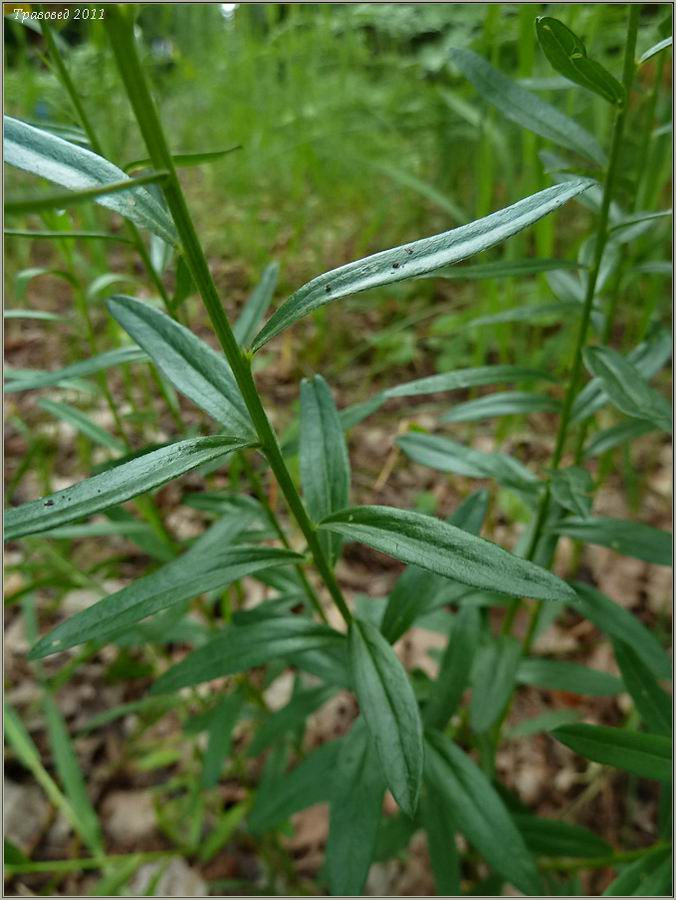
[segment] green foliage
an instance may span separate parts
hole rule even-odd
[[[651,604],[647,620],[595,587],[594,546],[659,566],[671,566],[671,536],[639,504],[652,466],[673,427],[662,372],[672,349],[663,321],[668,254],[668,98],[663,86],[668,35],[640,6],[561,9],[564,21],[514,8],[431,7],[281,5],[161,5],[151,12],[112,5],[78,47],[37,26],[52,69],[44,73],[20,26],[4,143],[10,181],[22,190],[8,201],[11,301],[6,324],[29,347],[38,328],[64,343],[69,355],[50,369],[7,368],[10,435],[28,445],[9,482],[5,530],[22,581],[6,602],[24,621],[45,720],[46,741],[34,739],[15,710],[5,709],[5,728],[11,761],[28,771],[91,854],[89,860],[34,860],[8,845],[8,872],[102,870],[94,890],[125,893],[144,856],[109,857],[96,805],[58,697],[92,656],[105,662],[106,677],[135,687],[80,728],[89,734],[133,714],[129,759],[152,774],[158,820],[168,842],[197,865],[230,855],[230,843],[254,847],[270,892],[308,893],[283,842],[295,814],[323,802],[330,807],[325,863],[312,888],[336,895],[361,895],[372,863],[403,855],[414,833],[423,830],[439,894],[582,892],[576,870],[613,868],[608,896],[667,893],[671,877],[665,790],[656,845],[646,847],[626,822],[618,848],[574,822],[532,813],[503,782],[502,742],[536,739],[559,761],[555,740],[603,768],[573,761],[601,783],[615,770],[671,784],[671,662]],[[558,628],[579,616],[592,643],[611,641],[620,675],[541,653],[535,640],[559,615]],[[348,567],[374,558],[356,542],[406,565],[397,578],[356,581]],[[423,664],[406,661],[412,628],[435,633],[445,641]],[[169,712],[184,744],[149,748],[145,731]],[[375,472],[364,471],[358,426],[377,413]],[[309,722],[328,702],[344,704],[335,732],[319,741]],[[609,479],[628,495],[625,519],[597,515]],[[598,707],[556,705],[557,694],[602,699],[605,725],[588,723]],[[96,592],[87,607],[64,619],[63,600],[73,586]],[[40,432],[45,415],[76,430],[72,452],[61,452],[61,431]],[[513,699],[552,695],[514,723]],[[561,535],[576,543],[559,576],[552,566]],[[35,196],[24,191],[34,177],[66,190]],[[643,47],[640,92],[633,89],[638,34]],[[232,806],[222,800],[224,780],[243,791]],[[214,883],[210,893],[238,891],[243,882]],[[139,299],[109,293],[129,281]],[[281,364],[267,343],[297,324],[279,343]],[[616,68],[623,47],[622,84],[605,67]],[[593,59],[577,34],[592,34]],[[294,686],[278,703],[283,675]],[[331,302],[369,291],[348,306]],[[57,670],[55,655],[76,648]],[[266,320],[278,290],[286,297]]]

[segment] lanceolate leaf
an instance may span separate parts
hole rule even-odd
[[[440,270],[433,276],[451,280],[500,278],[517,277],[562,269],[578,268],[578,263],[568,260],[546,259],[536,259],[504,260],[475,265],[453,267],[448,270]]]
[[[470,50],[456,48],[451,51],[451,60],[486,100],[494,106],[504,115],[521,126],[559,145],[575,151],[601,165],[605,164],[606,160],[602,149],[594,137],[574,121],[549,104],[507,78],[482,58]]]
[[[265,780],[257,792],[254,804],[247,820],[248,827],[252,834],[265,834],[297,812],[314,804],[329,801],[331,793],[331,780],[330,773],[334,772],[341,742],[335,740],[324,744],[307,755],[301,763],[290,772]]]
[[[238,579],[270,567],[290,564],[301,558],[298,554],[280,548],[239,546],[231,547],[226,546],[206,552],[197,547],[154,572],[113,593],[67,620],[38,642],[31,652],[31,658],[36,659],[91,640],[105,641],[118,632],[149,616],[209,591],[224,588]]]
[[[435,732],[429,732],[426,743],[426,777],[436,793],[436,802],[447,805],[460,830],[494,870],[524,894],[537,896],[542,893],[537,870],[534,861],[500,797],[483,773],[468,756],[447,737]]]
[[[167,693],[239,672],[304,651],[340,645],[345,639],[339,632],[300,616],[280,616],[243,626],[230,626],[208,643],[189,654],[186,658],[163,674],[151,689],[154,694]]]
[[[621,671],[623,680],[632,698],[641,717],[651,732],[670,735],[672,731],[672,702],[668,694],[660,687],[652,673],[628,643],[617,640],[613,642],[615,655]]]
[[[107,184],[129,180],[121,169],[90,151],[18,120],[4,116],[4,156],[5,162],[74,191],[103,187]],[[169,243],[176,243],[176,233],[169,215],[146,189],[138,187],[123,194],[105,195],[97,198],[97,202],[131,220],[140,226],[148,229]]]
[[[243,449],[252,444],[239,438],[220,436],[195,438],[179,441],[125,463],[49,496],[5,510],[5,540],[11,540],[25,535],[37,533],[72,522],[113,506],[154,489],[205,463],[215,460],[235,450]]]
[[[486,452],[474,449],[439,435],[412,432],[398,438],[397,443],[407,456],[416,462],[444,472],[451,472],[472,478],[487,479],[494,479],[503,486],[527,493],[533,493],[539,485],[538,478],[514,458],[500,452]]]
[[[340,298],[395,282],[424,275],[435,270],[461,261],[498,244],[532,224],[590,187],[593,182],[588,179],[576,179],[544,190],[515,204],[465,226],[370,256],[321,275],[304,285],[277,310],[258,335],[253,344],[253,350],[257,350],[279,333],[315,309]]]
[[[469,710],[471,727],[477,733],[487,732],[498,719],[513,691],[516,674],[521,654],[521,645],[516,639],[508,635],[501,635],[490,640],[480,651],[475,661],[472,679],[472,697]]]
[[[602,454],[616,447],[633,441],[654,430],[655,426],[648,422],[636,420],[622,422],[615,426],[599,431],[591,438],[584,451],[584,458],[589,459]]]
[[[591,474],[586,470],[580,467],[573,466],[555,470],[552,474],[550,482],[552,497],[563,508],[583,518],[590,514],[592,502],[593,480]]]
[[[588,517],[583,519],[573,518],[567,519],[551,529],[552,533],[563,535],[589,543],[608,547],[621,554],[659,565],[672,566],[672,537],[670,533],[641,523],[606,517]]]
[[[13,378],[4,388],[5,393],[36,389],[61,384],[72,379],[81,378],[91,375],[103,370],[138,361],[147,361],[148,357],[144,351],[137,347],[125,347],[99,354],[81,362],[57,370],[34,373],[30,375]]]
[[[309,514],[314,521],[319,521],[331,513],[346,507],[349,501],[350,465],[343,430],[329,386],[320,374],[301,383],[300,447],[300,467],[303,492]],[[320,536],[320,540],[330,559],[335,560],[339,554],[341,540],[339,536],[325,533]]]
[[[348,540],[359,541],[399,559],[475,587],[516,596],[525,596],[537,599],[574,601],[575,593],[565,582],[542,568],[515,556],[495,544],[434,518],[415,512],[380,506],[363,506],[344,510],[325,519],[319,526],[344,535]]]
[[[545,395],[525,392],[504,392],[491,394],[458,404],[448,413],[442,416],[440,422],[467,422],[502,416],[534,413],[539,412],[558,412],[561,404],[556,400]]]
[[[248,749],[248,755],[256,756],[281,739],[287,732],[304,726],[310,715],[314,712],[335,694],[335,687],[331,685],[323,685],[296,693],[286,706],[274,713],[263,721],[258,728]]]
[[[557,19],[549,17],[539,17],[535,20],[538,40],[548,60],[555,70],[571,81],[599,95],[612,104],[620,106],[625,103],[625,91],[623,85],[616,79],[597,61],[588,57],[583,42],[565,25]]]
[[[267,266],[262,275],[261,279],[248,299],[233,327],[233,332],[239,344],[246,347],[252,339],[271,302],[276,287],[279,268],[279,263],[273,262]]]
[[[643,342],[626,355],[626,360],[634,366],[644,378],[649,380],[661,369],[672,353],[672,343],[671,334],[665,329],[660,327],[656,330]],[[587,384],[579,393],[573,405],[571,422],[578,422],[592,415],[609,401],[603,381],[597,377]]]
[[[448,804],[439,803],[436,791],[426,786],[422,796],[422,823],[426,833],[429,855],[438,896],[456,897],[461,895],[460,872],[460,857],[455,836],[457,829]]]
[[[37,404],[43,409],[74,427],[91,440],[116,452],[121,453],[125,452],[125,445],[121,440],[112,435],[79,410],[65,403],[61,403],[42,398]]]
[[[422,729],[416,699],[404,669],[391,646],[372,624],[354,619],[350,626],[348,641],[351,674],[362,714],[379,758],[388,785],[397,803],[408,816],[414,816],[419,797],[423,767]]]
[[[448,643],[442,659],[438,676],[433,683],[429,698],[424,711],[424,721],[427,727],[443,730],[455,712],[467,686],[480,634],[481,618],[477,607],[465,606],[455,615]]]
[[[564,725],[554,730],[551,735],[582,756],[597,762],[626,770],[644,778],[670,782],[672,777],[672,743],[670,737],[642,732],[633,732],[617,728],[584,724]]]
[[[66,724],[60,711],[50,693],[46,692],[43,702],[49,740],[59,778],[79,825],[78,832],[86,844],[95,855],[103,852],[100,824],[88,793],[81,769]]]
[[[603,896],[617,896],[621,897],[636,896],[642,897],[661,896],[669,896],[671,892],[671,868],[673,852],[671,846],[662,846],[656,848],[624,868],[619,876],[604,891]],[[662,872],[665,864],[667,868],[662,885],[654,885],[655,875]]]
[[[489,366],[458,370],[424,378],[396,386],[385,391],[385,398],[424,395],[504,382],[534,380],[554,380],[545,371],[518,366],[503,365],[501,366]]]
[[[385,786],[382,768],[361,716],[353,725],[347,737],[342,740],[331,782],[329,833],[326,850],[326,862],[330,894],[334,896],[361,896],[375,850]]]
[[[647,420],[663,430],[671,432],[673,427],[671,409],[665,398],[652,388],[633,364],[609,347],[591,347],[584,350],[585,364],[592,374],[599,377],[611,402],[627,415],[637,419]]]
[[[107,305],[114,318],[149,355],[175,387],[228,429],[240,434],[252,435],[252,428],[247,410],[231,371],[223,355],[217,353],[188,330],[165,314],[142,302],[130,297],[117,296],[110,299]]]
[[[201,780],[201,785],[205,790],[214,787],[218,784],[225,759],[229,756],[232,743],[233,731],[238,718],[242,703],[242,695],[237,692],[223,698],[219,703],[210,722],[208,733],[208,743],[204,756]]]
[[[673,45],[673,38],[670,36],[658,42],[643,53],[638,60],[639,65],[640,65],[652,58],[656,54]]]
[[[670,679],[672,675],[672,664],[669,656],[651,631],[646,628],[635,616],[597,590],[586,584],[580,582],[575,584],[577,599],[577,610],[596,625],[598,629],[610,637],[629,643],[644,664],[658,679]]]
[[[520,684],[532,685],[546,690],[561,691],[590,696],[613,696],[623,691],[623,685],[620,679],[608,673],[590,668],[573,662],[538,658],[528,658],[521,661],[516,674],[516,681]]]
[[[559,820],[547,819],[540,816],[521,814],[514,814],[512,817],[529,850],[537,856],[572,858],[586,858],[603,857],[612,854],[612,848],[603,840],[588,829]]]
[[[409,566],[398,580],[389,596],[381,624],[381,631],[390,643],[395,643],[411,626],[415,620],[434,608],[438,604],[437,597],[442,588],[449,586],[448,580],[427,570],[414,566]],[[487,491],[477,491],[464,501],[449,519],[449,524],[476,535],[480,532],[486,513],[489,499]],[[444,590],[444,602],[448,604],[452,600]],[[459,595],[465,592],[464,586],[459,586]]]

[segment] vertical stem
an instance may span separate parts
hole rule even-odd
[[[133,22],[130,9],[112,5],[107,7],[105,24],[121,77],[153,164],[160,162],[171,173],[164,187],[166,199],[183,246],[185,259],[209,315],[216,334],[239,387],[265,454],[288,504],[305,537],[317,567],[328,590],[346,622],[351,622],[351,615],[331,567],[324,554],[314,526],[309,517],[285,463],[275,434],[268,419],[253,379],[250,354],[241,351],[224,311],[204,253],[191,218],[155,104],[150,93],[147,80],[139,59],[133,33]]]
[[[569,381],[565,397],[550,468],[555,471],[559,468],[568,435],[574,402],[578,392],[583,360],[583,351],[587,342],[589,326],[598,277],[604,250],[607,244],[609,212],[617,177],[624,130],[635,65],[634,58],[641,5],[631,4],[629,8],[623,70],[623,79],[626,95],[624,104],[616,110],[608,162],[603,187],[602,201],[597,224],[593,261],[588,276],[582,314],[580,320]],[[549,483],[545,487],[538,507],[526,558],[533,560],[543,532],[550,506],[551,496]],[[533,611],[523,645],[525,654],[529,651],[534,639],[541,612],[541,603],[537,603]],[[511,605],[502,630],[506,632],[510,631],[522,601],[516,598]]]

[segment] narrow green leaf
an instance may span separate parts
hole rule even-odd
[[[437,802],[447,806],[461,831],[494,871],[526,895],[540,895],[542,891],[535,863],[500,797],[483,773],[469,757],[447,737],[436,732],[429,732],[426,742],[426,776],[436,793]]]
[[[587,179],[578,179],[548,188],[486,217],[453,230],[373,255],[346,265],[317,277],[299,289],[275,312],[255,339],[252,348],[255,352],[276,335],[315,309],[340,298],[377,287],[426,274],[435,270],[461,261],[498,244],[532,224],[590,187],[593,181]]]
[[[65,403],[57,402],[42,398],[37,402],[41,408],[75,428],[94,442],[106,447],[114,452],[123,453],[126,449],[124,443],[97,424],[81,411]]]
[[[613,105],[622,106],[626,100],[624,86],[597,61],[588,57],[584,44],[571,29],[553,17],[536,17],[536,30],[539,43],[545,55],[553,68],[569,80],[602,97]]]
[[[574,586],[577,594],[577,611],[593,622],[595,626],[609,637],[629,643],[647,668],[659,679],[672,679],[672,664],[670,658],[653,633],[644,626],[638,618],[606,596],[588,585],[578,581]]]
[[[134,185],[133,190],[126,192],[125,196],[110,194],[97,196],[97,202],[156,234],[169,243],[176,243],[176,234],[173,224],[165,209],[143,188],[136,183],[150,178],[132,180],[126,177],[124,172],[106,160],[88,150],[18,120],[4,116],[4,162],[65,187],[74,192],[110,188],[111,183],[127,182]]]
[[[606,672],[595,670],[573,662],[536,658],[528,658],[521,661],[516,676],[517,683],[535,686],[546,690],[563,691],[589,696],[613,696],[622,692],[623,686],[620,679]]]
[[[386,399],[397,397],[416,396],[494,384],[504,382],[534,380],[554,380],[549,374],[542,370],[510,365],[498,365],[456,370],[452,372],[444,373],[408,382],[386,390],[384,394]]]
[[[534,855],[549,857],[577,858],[581,859],[607,856],[612,855],[613,851],[610,845],[588,829],[562,821],[544,818],[540,816],[513,813],[512,817],[528,848]]]
[[[440,417],[440,422],[465,422],[478,421],[483,419],[510,415],[529,414],[537,412],[557,412],[561,409],[559,401],[545,395],[525,392],[503,392],[484,396],[458,404],[449,412]]]
[[[326,863],[329,887],[331,896],[361,896],[375,850],[385,788],[385,782],[378,757],[371,742],[362,716],[353,725],[347,736],[342,740],[331,782],[329,833],[326,849]]]
[[[268,717],[259,725],[247,750],[248,756],[257,756],[280,740],[288,732],[304,727],[308,718],[335,694],[336,688],[331,685],[323,685],[298,692],[284,707]]]
[[[594,483],[591,474],[581,467],[571,466],[555,470],[551,475],[550,484],[552,497],[560,506],[582,518],[587,517],[591,511]]]
[[[655,429],[654,425],[648,422],[637,420],[631,420],[599,431],[591,438],[584,451],[584,459],[591,459],[626,443],[630,443]]]
[[[77,832],[79,825],[77,816],[70,803],[42,764],[39,752],[18,713],[11,707],[5,704],[3,710],[3,717],[4,731],[6,742],[18,759],[22,766],[26,768],[44,791],[50,801],[68,820]]]
[[[663,39],[652,46],[639,57],[638,64],[641,65],[663,50],[673,45],[673,40],[672,35],[668,37]]]
[[[450,472],[471,478],[494,479],[502,486],[529,494],[533,493],[539,485],[538,478],[514,458],[500,452],[488,452],[476,450],[439,435],[433,435],[417,432],[412,432],[397,438],[397,445],[415,462],[443,472]]]
[[[256,793],[255,801],[247,820],[249,831],[255,835],[265,834],[300,810],[319,803],[329,801],[331,794],[332,779],[328,775],[335,771],[342,740],[333,740],[310,752],[296,768],[278,777],[273,776],[263,782]]]
[[[477,733],[486,733],[499,718],[513,692],[516,674],[521,656],[521,644],[514,638],[507,635],[501,635],[492,639],[480,649],[474,664],[472,675],[472,696],[469,709],[470,727]]]
[[[242,149],[242,145],[238,144],[227,148],[212,151],[208,151],[185,153],[177,153],[171,154],[172,161],[177,168],[190,167],[196,166],[216,161],[233,152]],[[151,165],[151,160],[147,157],[134,160],[126,164],[124,168],[127,173],[134,170],[145,168]]]
[[[499,546],[439,520],[416,512],[380,506],[362,506],[344,510],[327,518],[319,525],[344,535],[348,540],[359,541],[397,558],[477,588],[536,599],[574,601],[575,593],[567,584],[551,573],[527,561],[514,556]]]
[[[95,855],[103,852],[103,845],[100,824],[87,790],[83,774],[65,722],[53,698],[49,693],[45,693],[43,700],[48,736],[57,772],[78,824],[77,831],[83,841]]]
[[[470,674],[480,634],[481,618],[478,608],[471,606],[464,606],[455,614],[448,643],[442,658],[438,675],[433,684],[424,712],[424,725],[442,731],[456,711],[469,682]]]
[[[401,809],[409,816],[413,816],[417,807],[422,779],[423,763],[422,728],[414,693],[405,671],[391,646],[372,624],[354,619],[350,626],[348,641],[350,669],[361,711],[382,766],[389,788]]]
[[[635,366],[625,358],[608,347],[588,347],[583,352],[585,364],[591,373],[600,379],[607,394],[613,404],[627,415],[637,419],[648,421],[665,431],[672,432],[673,428],[671,410],[668,401],[650,386]]]
[[[167,693],[256,667],[303,651],[340,645],[345,639],[339,632],[300,616],[280,616],[249,625],[228,627],[214,639],[191,653],[183,660],[163,674],[151,689],[153,694]]]
[[[215,709],[208,731],[208,742],[204,757],[200,784],[203,789],[209,789],[217,785],[226,759],[230,755],[233,733],[242,705],[242,698],[239,691],[227,696],[220,701]]]
[[[632,732],[617,728],[584,724],[573,724],[563,726],[554,730],[552,736],[580,755],[599,763],[626,770],[644,778],[670,782],[672,777],[672,743],[670,737],[642,732]]]
[[[148,354],[175,387],[228,429],[243,435],[251,435],[253,431],[247,410],[229,366],[222,354],[218,354],[186,328],[165,314],[142,302],[130,297],[116,296],[107,301],[108,309],[119,324]]]
[[[5,540],[11,540],[75,521],[154,489],[201,465],[224,456],[228,453],[251,446],[250,442],[227,436],[193,438],[179,441],[125,463],[46,497],[7,509],[5,513]]]
[[[438,597],[443,588],[449,588],[448,580],[425,569],[410,565],[397,581],[388,599],[380,627],[381,631],[388,641],[393,644],[410,628],[414,621],[433,609],[439,604]],[[449,524],[476,535],[480,532],[487,510],[489,497],[487,491],[477,491],[465,500],[448,520]],[[448,596],[448,592],[444,591],[443,603],[453,602]],[[458,586],[458,597],[466,592],[465,586]]]
[[[441,191],[432,184],[399,167],[367,158],[363,158],[362,164],[369,166],[381,173],[399,185],[404,187],[421,196],[448,214],[453,221],[463,224],[467,222],[469,218],[464,209],[451,197],[445,192]]]
[[[158,171],[133,179],[125,179],[121,181],[111,182],[99,187],[93,187],[78,191],[70,191],[31,195],[23,197],[16,197],[10,196],[5,198],[4,211],[6,215],[22,215],[70,207],[87,203],[91,200],[102,202],[100,198],[108,198],[114,195],[141,190],[140,186],[154,184],[165,181],[168,175],[167,171]]]
[[[635,896],[658,896],[657,892],[651,888],[650,883],[655,875],[665,863],[671,866],[672,849],[669,845],[656,848],[639,859],[624,867],[620,875],[604,891],[603,896],[618,896],[622,897]],[[664,895],[669,896],[671,891],[668,877],[664,890]]]
[[[38,659],[90,640],[107,641],[119,632],[152,615],[212,590],[223,589],[241,578],[271,567],[290,564],[300,559],[299,555],[282,548],[237,546],[231,548],[226,545],[216,550],[194,549],[126,587],[106,597],[62,623],[39,641],[31,651],[30,659]]]
[[[561,320],[570,316],[579,316],[582,310],[580,303],[569,301],[557,302],[559,303],[541,304],[530,304],[494,314],[478,317],[467,322],[465,327],[477,327],[492,324],[500,324],[510,322],[525,322],[531,325],[539,325],[543,319]]]
[[[574,710],[568,709],[559,709],[544,713],[522,721],[507,729],[507,737],[512,740],[521,739],[545,732],[548,732],[562,725],[578,721],[579,715]]]
[[[304,497],[310,517],[317,522],[334,512],[346,507],[349,503],[350,463],[342,425],[329,386],[320,374],[310,379],[304,379],[301,384],[300,445],[300,471]],[[324,533],[319,536],[324,551],[332,562],[336,560],[340,552],[341,536]]]
[[[62,385],[69,380],[86,377],[104,370],[137,361],[147,361],[148,357],[139,347],[125,347],[114,350],[104,352],[81,362],[57,370],[40,372],[14,378],[4,388],[5,393],[36,389],[58,385]]]
[[[44,311],[23,309],[17,309],[13,310],[3,310],[3,319],[26,319],[52,321],[67,322],[66,318],[62,316]]]
[[[643,560],[650,563],[665,566],[672,566],[672,538],[671,533],[637,522],[606,517],[590,517],[584,519],[570,518],[549,529],[550,533],[563,535],[589,543],[607,547],[623,555]]]
[[[91,240],[107,240],[125,243],[131,243],[130,239],[124,236],[105,232],[83,231],[69,231],[4,228],[4,235],[6,236],[33,239],[68,239]]]
[[[580,267],[577,262],[566,260],[535,258],[533,259],[502,260],[481,264],[465,266],[456,266],[447,270],[443,269],[439,270],[432,276],[421,276],[440,278],[451,280],[479,280],[497,278],[523,277],[528,275],[563,269],[574,269]]]
[[[576,122],[552,106],[509,79],[475,53],[467,49],[454,48],[450,55],[451,61],[474,86],[484,99],[498,109],[502,114],[522,127],[558,145],[574,151],[601,165],[605,165],[606,157],[596,139]]]
[[[254,336],[256,331],[272,300],[276,286],[279,270],[279,263],[273,262],[266,267],[258,284],[246,302],[238,318],[233,327],[233,332],[240,346],[247,347]]]
[[[653,674],[641,660],[629,643],[615,640],[613,644],[616,658],[621,671],[623,680],[643,721],[652,732],[668,735],[672,734],[672,702],[670,697],[659,685]]]
[[[670,332],[659,326],[647,339],[627,354],[626,360],[634,366],[644,378],[649,380],[657,373],[670,358],[672,353],[672,340]],[[581,421],[592,415],[609,401],[603,381],[597,377],[584,386],[578,395],[573,405],[571,421],[576,422]]]
[[[421,810],[423,827],[426,833],[429,856],[438,896],[456,897],[461,895],[460,872],[460,856],[456,842],[455,833],[457,829],[448,804],[439,803],[435,791],[426,786],[422,795]]]

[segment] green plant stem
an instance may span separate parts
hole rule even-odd
[[[209,315],[216,334],[239,387],[265,454],[292,513],[303,533],[318,570],[333,600],[347,623],[351,622],[351,615],[331,567],[323,552],[315,528],[308,515],[284,460],[275,434],[268,419],[253,379],[250,354],[241,351],[225,314],[203,250],[192,221],[158,114],[138,54],[133,33],[133,23],[130,10],[108,5],[105,24],[122,80],[154,166],[159,159],[170,174],[164,186],[165,196],[181,241],[186,262]]]
[[[640,11],[640,5],[629,5],[627,33],[624,58],[623,79],[627,98],[625,104],[616,110],[608,164],[604,180],[602,200],[597,226],[593,261],[588,276],[582,314],[580,320],[569,381],[565,397],[550,468],[554,472],[559,468],[569,432],[574,401],[578,393],[583,359],[583,351],[587,342],[592,309],[600,267],[608,238],[608,223],[610,206],[617,178],[629,97],[634,71],[634,58]],[[541,495],[526,559],[533,560],[543,532],[551,500],[549,482]],[[529,651],[533,641],[540,615],[541,603],[534,608],[526,636],[523,643],[524,653]],[[507,618],[510,630],[522,601],[516,598],[509,611]]]

